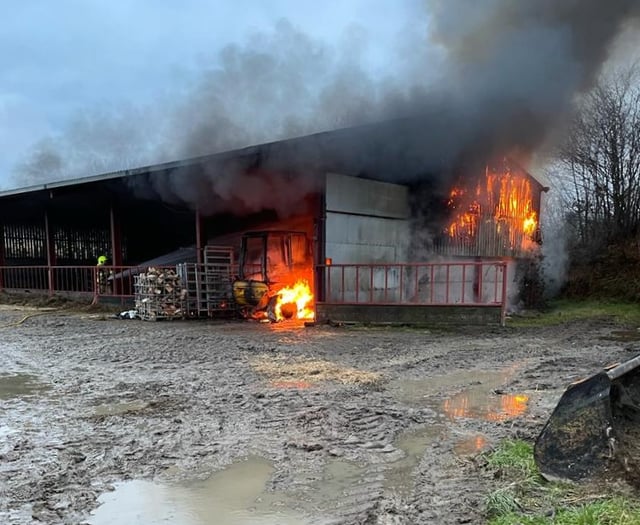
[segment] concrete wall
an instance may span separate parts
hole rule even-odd
[[[444,324],[455,325],[465,324],[471,325],[502,324],[502,311],[500,307],[485,306],[481,307],[467,306],[424,306],[402,305],[339,305],[317,304],[317,322],[333,322],[414,325],[440,325]]]

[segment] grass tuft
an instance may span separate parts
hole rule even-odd
[[[599,492],[595,494],[587,493],[588,488],[572,485],[546,482],[540,475],[533,457],[533,448],[530,444],[520,440],[506,440],[494,451],[487,454],[486,458],[488,468],[494,470],[494,476],[501,480],[501,485],[485,498],[485,511],[489,525],[640,525],[640,501],[625,495],[618,495],[614,493],[604,496]]]
[[[533,453],[533,447],[528,443],[521,440],[507,440],[501,443],[500,447],[487,457],[487,462],[489,466],[516,477],[526,479],[539,477],[539,472],[534,460]]]
[[[561,525],[607,525],[640,524],[640,507],[637,502],[631,502],[628,498],[614,497],[591,502],[576,508],[572,508],[564,510],[558,512],[557,519],[551,523]]]
[[[505,487],[496,490],[489,494],[485,499],[485,505],[486,513],[490,516],[497,517],[510,514],[520,510],[522,508],[518,500],[517,495],[512,487]]]

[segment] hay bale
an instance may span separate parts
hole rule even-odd
[[[363,371],[337,364],[330,361],[289,357],[278,357],[263,355],[252,360],[250,364],[257,372],[268,377],[271,382],[299,382],[316,383],[326,381],[331,381],[346,384],[372,384],[381,380],[382,375],[376,372]]]

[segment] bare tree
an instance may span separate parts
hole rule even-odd
[[[635,239],[640,232],[640,70],[635,66],[602,79],[595,88],[579,100],[574,117],[570,126],[567,140],[561,151],[561,161],[568,175],[565,187],[569,208],[567,218],[576,235],[576,240],[583,246],[593,246],[599,242],[613,242]]]

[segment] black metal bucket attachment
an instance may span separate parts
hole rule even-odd
[[[564,393],[536,441],[534,451],[534,457],[542,475],[549,480],[569,480],[578,481],[602,476],[623,477],[634,485],[639,485],[640,479],[640,355],[608,371],[603,371],[570,386]]]

